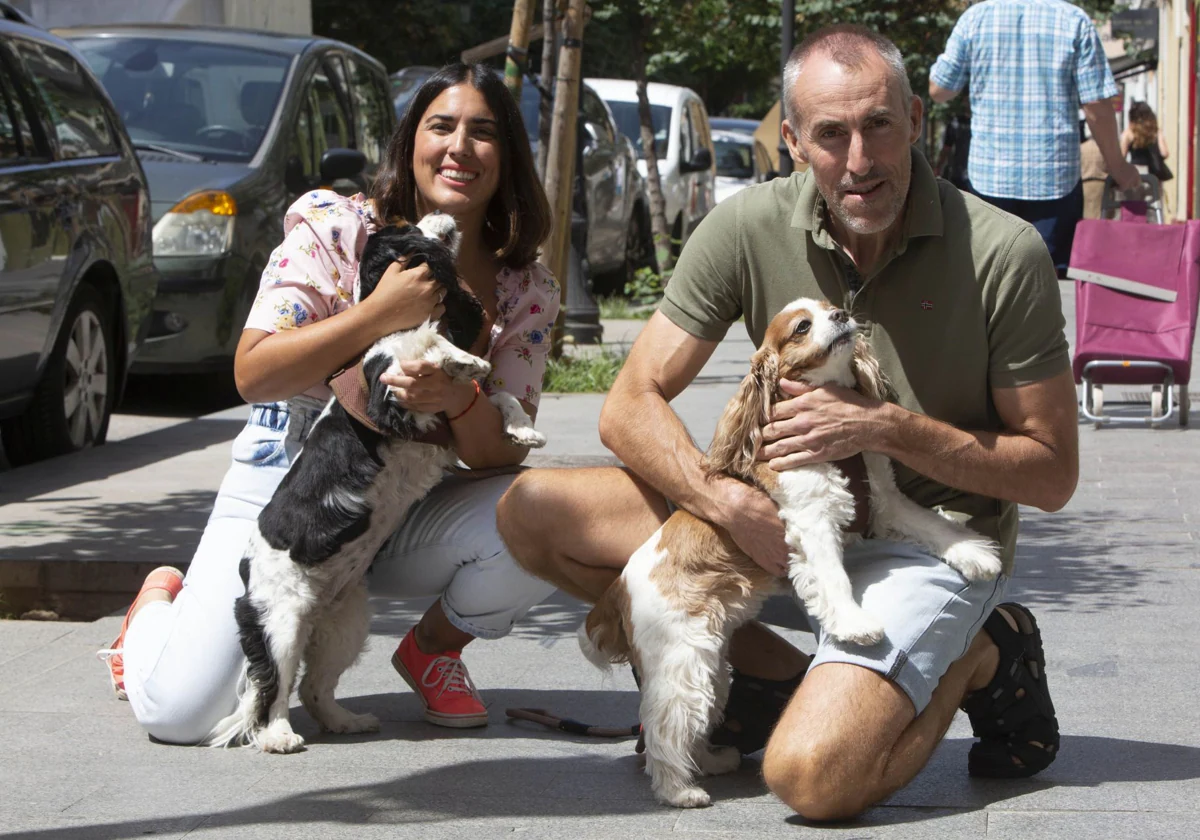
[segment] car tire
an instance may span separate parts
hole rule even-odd
[[[649,220],[640,208],[635,208],[628,223],[624,248],[624,256],[620,266],[614,270],[592,277],[592,290],[594,294],[603,297],[624,295],[626,285],[633,280],[636,272],[641,266],[655,266],[653,243],[650,237]]]
[[[13,467],[102,444],[105,440],[116,391],[116,378],[112,308],[96,288],[83,283],[73,299],[32,400],[22,415],[0,424],[6,458]]]

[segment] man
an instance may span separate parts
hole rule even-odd
[[[847,547],[846,565],[858,599],[884,622],[887,639],[871,647],[838,644],[818,632],[818,651],[770,737],[762,770],[769,787],[797,812],[811,819],[847,819],[906,784],[924,765],[965,697],[980,741],[972,750],[970,772],[992,776],[1028,775],[1050,764],[1058,744],[1057,725],[1042,671],[1039,636],[1026,610],[1011,604],[995,612],[1012,565],[1018,502],[1055,511],[1071,498],[1078,470],[1075,396],[1054,270],[1034,228],[936,179],[926,161],[910,149],[922,125],[921,101],[911,93],[902,58],[891,42],[861,27],[839,26],[816,32],[795,49],[786,67],[784,136],[793,158],[809,164],[809,171],[748,188],[713,210],[684,250],[662,304],[635,343],[600,417],[600,437],[630,469],[531,470],[519,476],[497,508],[500,532],[522,566],[584,600],[594,601],[669,513],[668,501],[722,527],[760,566],[781,575],[789,557],[776,507],[766,495],[732,478],[704,479],[701,454],[668,403],[690,383],[739,315],[758,344],[771,317],[797,296],[826,298],[852,312],[898,391],[898,404],[875,403],[836,385],[813,389],[784,379],[761,455],[777,470],[876,450],[893,458],[900,488],[920,503],[947,511],[1004,544],[1005,575],[996,582],[970,586],[943,562],[909,545],[872,539]],[[761,626],[752,623],[735,633],[729,657],[738,674],[778,682],[805,670],[808,659]],[[736,684],[726,713],[747,730],[760,723],[733,709]]]
[[[1112,101],[1118,91],[1097,32],[1085,12],[1065,0],[986,0],[967,9],[955,25],[944,51],[931,69],[929,95],[936,102],[950,101],[969,81],[972,112],[972,139],[967,174],[973,190],[995,205],[1034,224],[1046,243],[1060,276],[1065,276],[1076,222],[1082,217],[1083,205],[1077,113],[1080,105],[1112,176],[1123,191],[1140,187],[1140,173],[1122,156]]]
[[[942,148],[934,168],[937,175],[944,178],[961,190],[970,191],[969,180],[967,174],[971,131],[969,105],[964,113],[951,116],[944,131]]]

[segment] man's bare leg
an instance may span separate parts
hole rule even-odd
[[[985,687],[996,672],[1000,653],[986,632],[979,632],[963,657],[951,665],[938,684],[926,709],[918,716],[905,692],[880,674],[852,664],[830,663],[818,666],[806,676],[773,733],[764,757],[763,774],[770,789],[798,814],[813,820],[835,820],[852,818],[907,784],[924,766],[943,737],[966,693]]]
[[[668,503],[659,492],[626,469],[615,468],[535,469],[520,474],[497,505],[497,523],[501,534],[518,563],[530,572],[580,599],[593,604],[620,573],[631,555],[659,528],[669,515]],[[750,624],[738,630],[731,644],[730,662],[743,673],[771,680],[791,679],[808,666],[808,657],[762,625]]]

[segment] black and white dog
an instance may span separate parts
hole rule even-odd
[[[439,425],[438,416],[405,410],[379,376],[397,370],[401,360],[431,360],[457,381],[479,380],[490,371],[490,364],[468,352],[483,325],[483,306],[456,280],[455,259],[458,231],[451,216],[431,213],[414,226],[391,226],[371,235],[364,249],[355,301],[368,297],[390,264],[403,259],[410,268],[425,262],[445,291],[442,319],[382,338],[367,351],[356,374],[363,393],[356,400],[335,385],[336,394],[316,421],[301,453],[262,512],[239,569],[247,592],[235,602],[235,611],[246,660],[238,710],[218,723],[205,742],[215,747],[249,743],[267,752],[289,753],[303,748],[304,741],[289,725],[289,701],[302,660],[305,667],[299,690],[302,704],[324,730],[339,733],[379,731],[379,721],[373,715],[352,713],[335,703],[334,690],[342,673],[356,661],[368,636],[370,616],[364,575],[382,543],[395,531],[412,505],[437,484],[456,459],[452,448],[422,441]],[[540,447],[545,443],[514,396],[501,392],[489,398],[502,412],[507,439],[516,446]]]

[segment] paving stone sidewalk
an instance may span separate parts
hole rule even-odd
[[[488,728],[458,733],[425,725],[418,701],[387,664],[391,648],[427,605],[376,599],[370,647],[338,691],[348,707],[380,715],[384,730],[375,737],[322,737],[298,707],[292,718],[312,743],[306,753],[282,756],[154,745],[140,732],[126,704],[113,700],[95,653],[115,636],[119,615],[85,623],[0,621],[0,732],[0,837],[74,840],[160,836],[198,838],[594,838],[831,836],[853,838],[1195,838],[1200,836],[1200,651],[1200,451],[1191,432],[1172,428],[1083,429],[1081,433],[1083,472],[1077,496],[1060,514],[1025,511],[1013,596],[1035,609],[1045,635],[1050,680],[1065,735],[1060,759],[1036,780],[982,783],[965,776],[970,729],[961,714],[928,766],[910,786],[850,825],[814,826],[793,817],[762,788],[757,757],[730,776],[707,780],[715,806],[685,813],[656,805],[629,741],[576,738],[505,720],[505,707],[540,707],[594,723],[625,724],[635,721],[637,698],[627,670],[604,678],[579,656],[573,633],[585,610],[567,597],[553,597],[505,639],[472,645],[464,656],[490,707]],[[243,411],[236,409],[194,420],[162,425],[79,458],[0,474],[0,556],[76,558],[137,554],[154,563],[176,561],[190,554]],[[695,385],[675,402],[697,440],[705,443],[745,367],[751,346],[736,326]],[[542,463],[603,462],[608,456],[594,433],[599,396],[547,397],[538,422],[551,441]],[[801,648],[812,650],[811,635],[787,633]]]

